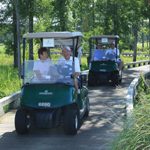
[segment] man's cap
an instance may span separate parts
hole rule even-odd
[[[63,46],[62,49],[63,50],[71,51],[71,48],[68,46]]]
[[[115,45],[115,41],[114,41],[110,43],[113,45]]]

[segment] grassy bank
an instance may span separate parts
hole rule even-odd
[[[20,88],[21,82],[19,78],[18,77],[18,72],[16,68],[15,70],[12,64],[13,64],[13,56],[8,55],[4,54],[3,45],[0,45],[0,83],[1,81],[0,86],[0,98],[5,97],[3,96],[7,96],[13,93],[14,92],[18,91]]]
[[[15,69],[10,65],[0,65],[0,71],[1,69],[0,78],[1,83],[0,86],[0,98],[4,97],[5,96],[9,95],[14,92],[18,91],[20,88],[20,83],[21,83],[19,79],[18,78],[18,71]]]
[[[123,131],[120,135],[118,139],[116,140],[115,145],[113,149],[116,150],[150,150],[150,116],[150,88],[145,86],[144,82],[146,82],[143,80],[138,88],[138,94],[136,100],[136,104],[134,108],[132,118],[129,118],[131,119],[127,121],[125,127]]]

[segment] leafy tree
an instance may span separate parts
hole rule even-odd
[[[60,31],[66,31],[68,28],[68,20],[69,22],[68,18],[69,16],[68,12],[69,0],[56,0],[54,1],[53,2],[53,18],[54,16],[53,21],[53,25],[55,26],[55,30]]]
[[[148,21],[147,27],[146,30],[147,30],[146,33],[147,37],[149,37],[149,50],[150,48],[150,0],[144,0],[144,2],[141,8],[142,9],[142,13],[144,18],[146,22]]]
[[[115,0],[55,0],[18,0],[20,5],[19,6],[20,11],[19,12],[20,20],[19,18],[20,28],[20,32],[22,36],[25,32],[52,31],[76,31],[76,30],[84,32],[86,40],[92,35],[109,34],[117,34],[121,37],[122,47],[127,48],[132,47],[134,50],[134,56],[133,60],[136,61],[136,52],[138,39],[142,32],[148,37],[150,33],[150,13],[150,9],[149,0],[121,0],[123,1]],[[7,32],[10,38],[8,40],[7,36],[4,38],[7,46],[14,46],[12,51],[8,51],[12,47],[8,47],[7,53],[14,53],[14,57],[18,56],[16,51],[17,45],[15,42],[17,37],[16,36],[16,22],[17,22],[15,14],[14,0],[0,0],[1,3],[5,4],[5,9],[0,10],[0,14],[1,28],[2,26],[0,34],[3,35]],[[30,41],[29,48],[29,57],[33,59],[33,48],[32,41]],[[141,25],[143,21],[148,20],[148,25],[144,22],[142,27]]]

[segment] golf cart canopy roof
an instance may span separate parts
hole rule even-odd
[[[105,38],[109,38],[114,39],[115,38],[119,39],[119,36],[117,35],[101,35],[99,36],[92,36],[91,39],[96,39]]]
[[[90,37],[89,41],[91,44],[92,41],[96,41],[95,45],[96,43],[96,45],[99,44],[106,44],[104,45],[108,44],[113,43],[117,44],[119,40],[119,36],[117,35],[100,35],[98,36],[94,36]]]
[[[78,37],[82,37],[83,36],[81,32],[70,32],[67,31],[63,32],[42,32],[32,33],[28,33],[23,35],[23,38],[33,39],[34,38],[69,38]]]

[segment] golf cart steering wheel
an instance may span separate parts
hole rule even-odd
[[[108,53],[110,52],[106,53],[105,55],[108,60],[112,60],[115,59],[115,53]]]
[[[73,69],[71,65],[67,64],[63,65],[64,66],[60,65],[58,66],[58,70],[57,70],[59,74],[60,74],[65,77],[67,76],[71,76],[71,75],[73,71]]]

